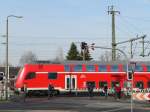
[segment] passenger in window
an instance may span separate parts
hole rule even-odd
[[[49,98],[53,96],[54,88],[51,83],[48,85],[48,99],[51,99]]]
[[[115,97],[117,100],[121,98],[121,86],[118,84],[116,84],[115,89]]]
[[[105,98],[107,99],[108,93],[108,88],[107,84],[105,84],[103,89],[104,91]]]
[[[139,89],[143,89],[143,87],[142,82],[141,84],[140,82]]]
[[[90,82],[87,86],[89,87],[87,87],[88,89],[89,97],[92,97],[93,95],[93,91],[94,87]]]

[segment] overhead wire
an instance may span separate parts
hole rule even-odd
[[[142,17],[138,18],[140,17],[135,17],[125,16],[121,16],[123,17],[131,20],[138,21],[146,22],[150,22],[150,18],[149,20],[150,17],[146,17],[148,18],[144,17],[140,18]],[[145,18],[146,18],[146,19],[145,20]]]
[[[126,23],[124,24],[129,24],[129,26],[133,28],[136,32],[141,32],[139,33],[143,34],[142,30],[134,24],[130,22],[124,18],[123,17],[121,14],[120,16],[119,16],[122,21]]]

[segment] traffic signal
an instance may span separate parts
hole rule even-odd
[[[87,48],[87,43],[83,42],[81,42],[81,49],[83,50]]]
[[[91,45],[91,49],[94,50],[95,43],[92,43]]]
[[[130,80],[134,79],[133,78],[133,71],[129,71],[127,75],[127,79]]]
[[[2,72],[0,72],[0,81],[2,81],[4,76],[4,73]]]

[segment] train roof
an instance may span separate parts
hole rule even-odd
[[[121,64],[125,64],[128,62],[124,61],[111,61],[107,62],[97,61],[91,60],[93,61],[74,61],[76,60],[69,61],[65,61],[67,60],[59,62],[47,61],[37,61],[31,64],[94,64],[105,65],[109,64],[110,65]],[[138,65],[142,64],[149,65],[150,65],[150,61],[137,61],[132,59],[129,63],[132,62],[136,63]]]

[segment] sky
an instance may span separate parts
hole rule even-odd
[[[17,65],[21,56],[28,51],[33,51],[37,56],[41,60],[45,60],[54,59],[55,57],[60,55],[59,51],[63,51],[64,59],[70,47],[71,42],[75,42],[80,51],[80,46],[79,42],[85,41],[89,44],[94,43],[98,46],[104,46],[111,47],[111,15],[108,15],[108,6],[114,5],[116,11],[120,11],[120,14],[116,14],[116,42],[118,42],[134,38],[138,35],[138,36],[147,35],[146,40],[150,41],[149,40],[150,30],[150,12],[149,14],[150,6],[150,0],[0,0],[0,41],[1,43],[5,42],[5,37],[1,36],[6,34],[6,18],[10,15],[23,16],[22,19],[13,18],[9,18],[9,63]],[[101,54],[102,54],[106,51],[99,49],[94,50],[90,52],[94,60],[98,60]],[[141,51],[141,45],[138,41],[134,43],[134,56],[139,56]],[[0,44],[0,63],[3,63],[5,60],[5,45]],[[129,43],[127,44],[120,45],[116,47],[125,51],[129,56]],[[150,49],[146,49],[146,53],[148,53]]]

